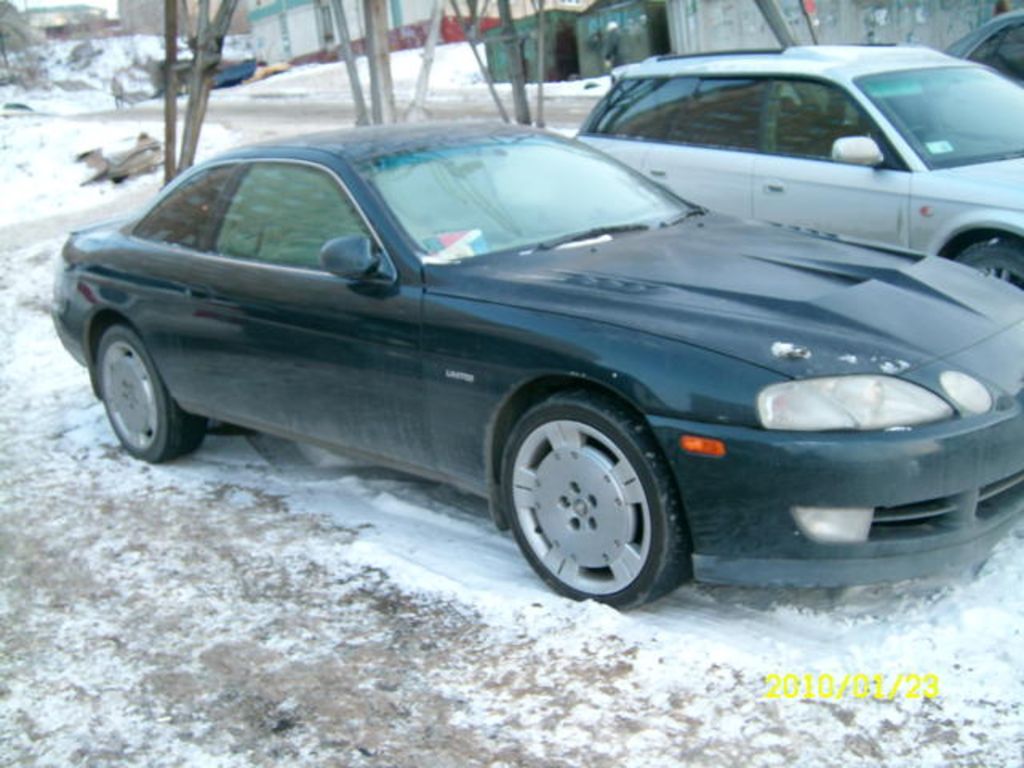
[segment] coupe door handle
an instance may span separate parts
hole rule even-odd
[[[658,178],[663,178],[667,176],[666,171],[662,170],[655,169],[651,169],[649,172],[651,176]]]
[[[775,180],[764,183],[764,191],[768,193],[783,193],[785,190],[785,184],[780,181]]]

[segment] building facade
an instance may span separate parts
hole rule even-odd
[[[823,44],[862,43],[892,44],[899,43],[923,44],[942,49],[993,16],[994,0],[777,0],[794,39],[810,45],[812,25],[818,42]],[[753,0],[667,0],[672,50],[679,53],[777,47],[778,43]]]

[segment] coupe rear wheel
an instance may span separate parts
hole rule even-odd
[[[99,389],[111,426],[125,450],[137,458],[156,463],[168,460],[192,451],[202,442],[206,428],[206,420],[185,412],[173,401],[138,335],[126,326],[116,325],[107,330],[101,338],[96,359]]]
[[[973,267],[984,273],[1010,283],[1019,288],[1024,289],[1024,243],[1007,238],[1000,238],[975,244],[967,248],[958,255],[956,260]]]
[[[559,593],[577,599],[593,599],[620,607],[636,606],[657,598],[679,585],[689,574],[689,539],[672,477],[645,422],[614,400],[586,392],[557,395],[527,412],[514,429],[503,461],[503,490],[511,525],[520,547],[536,572]]]

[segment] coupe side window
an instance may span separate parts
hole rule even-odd
[[[874,136],[872,123],[849,97],[838,88],[820,83],[800,80],[779,80],[772,84],[764,120],[764,151],[768,153],[815,159],[830,160],[833,142],[838,138],[854,136]]]
[[[698,82],[697,78],[672,78],[630,79],[622,81],[609,96],[604,112],[592,123],[589,130],[596,133],[660,140],[665,138],[671,116],[676,108],[676,103],[693,95]]]
[[[218,199],[236,169],[235,165],[222,165],[199,174],[171,193],[149,212],[135,228],[133,233],[139,238],[197,249],[204,249],[207,231]]]
[[[703,146],[747,150],[758,150],[760,118],[768,81],[749,79],[707,79],[701,81],[695,93],[689,98],[677,102],[671,118],[666,137],[669,141]]]
[[[324,243],[334,238],[349,235],[370,236],[359,214],[334,179],[325,172],[300,164],[277,162],[265,162],[252,165],[241,181],[226,212],[216,243],[216,251],[228,256],[294,267],[319,268],[319,252]]]

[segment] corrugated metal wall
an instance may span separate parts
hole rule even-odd
[[[916,43],[942,48],[991,17],[994,4],[991,0],[816,0],[818,24],[816,29],[820,43]],[[772,48],[778,45],[753,0],[668,0],[670,33],[673,50],[680,53],[748,48]],[[799,0],[779,0],[793,35],[799,42],[811,43],[811,38]]]

